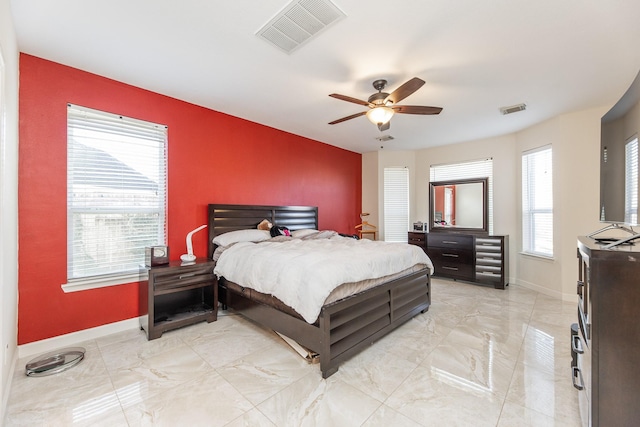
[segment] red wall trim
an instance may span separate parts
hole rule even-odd
[[[69,103],[167,125],[169,129],[168,168],[168,241],[172,260],[186,251],[184,239],[188,231],[206,223],[207,203],[290,205],[308,205],[319,206],[319,228],[353,233],[361,211],[361,155],[322,143],[221,113],[26,54],[20,55],[19,129],[19,262],[18,345],[139,316],[137,283],[66,294],[59,287],[66,282],[66,107]],[[194,234],[194,252],[200,256],[206,255],[206,232]]]

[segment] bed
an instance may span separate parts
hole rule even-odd
[[[223,307],[228,307],[257,323],[278,332],[319,355],[321,375],[326,378],[336,372],[340,364],[413,317],[428,310],[431,300],[429,267],[422,267],[386,281],[368,289],[323,305],[315,322],[310,323],[292,308],[271,295],[265,294],[228,280],[223,276],[218,278],[219,298]],[[265,218],[273,224],[286,227],[292,231],[318,228],[318,207],[294,206],[269,206],[210,204],[208,208],[208,258],[213,258],[216,246],[212,241],[219,235],[238,230],[253,229]]]

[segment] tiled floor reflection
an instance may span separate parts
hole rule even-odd
[[[166,333],[159,340],[147,341],[143,332],[135,330],[79,344],[87,349],[85,361],[68,371],[50,377],[30,378],[23,375],[26,359],[18,362],[4,422],[8,426],[311,426],[578,426],[577,394],[572,387],[570,369],[569,326],[575,319],[575,304],[563,302],[514,285],[503,291],[469,284],[433,279],[432,308],[345,363],[329,380],[322,380],[318,365],[309,365],[280,338],[237,315],[221,313],[216,323],[203,323]]]

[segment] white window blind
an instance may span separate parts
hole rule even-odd
[[[522,156],[522,216],[523,252],[543,256],[553,256],[553,200],[552,151],[551,146],[546,146],[540,149],[525,152]]]
[[[123,275],[138,271],[139,265],[144,263],[144,247],[166,243],[167,126],[142,121],[73,105],[68,105],[67,197],[68,217],[68,280],[94,278],[99,279],[112,275]]]
[[[488,204],[489,216],[488,221],[489,229],[489,233],[493,233],[493,163],[491,158],[481,160],[459,163],[435,165],[431,165],[430,170],[430,182],[478,178],[488,178]]]
[[[409,218],[409,170],[404,167],[392,167],[384,169],[384,240],[388,242],[408,242]]]
[[[625,144],[625,223],[634,225],[638,223],[638,159],[638,139],[637,137]]]

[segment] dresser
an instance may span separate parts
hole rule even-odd
[[[640,305],[640,242],[633,245],[623,245],[610,249],[603,249],[601,245],[589,237],[579,237],[578,242],[578,280],[577,284],[578,306],[576,322],[571,329],[571,344],[573,384],[577,390],[582,423],[586,426],[636,426],[640,419],[640,324],[638,320],[638,309]]]
[[[408,243],[419,246],[424,250],[433,262],[435,270],[434,276],[466,281],[493,286],[499,289],[504,289],[508,284],[509,277],[508,268],[508,236],[479,235],[460,233],[434,232],[408,232]]]

